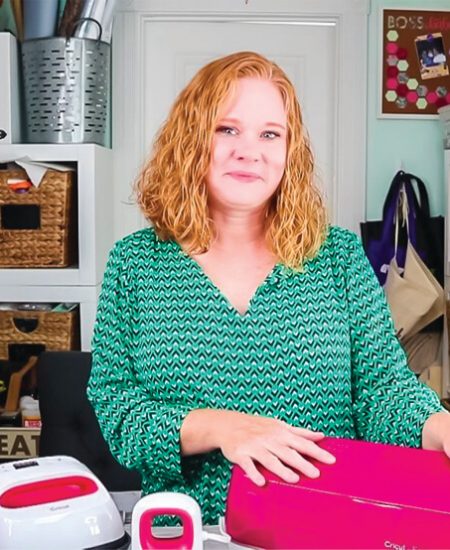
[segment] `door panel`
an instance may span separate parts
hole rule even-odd
[[[273,60],[283,68],[296,87],[306,126],[310,136],[320,182],[331,204],[332,200],[333,162],[336,134],[333,102],[336,95],[335,57],[336,45],[336,30],[333,24],[302,25],[294,24],[243,22],[173,22],[156,21],[145,23],[145,73],[144,118],[146,147],[150,148],[153,137],[167,115],[174,99],[200,67],[215,58],[238,51],[249,50],[258,52]]]
[[[114,155],[115,237],[119,238],[143,226],[145,222],[132,200],[131,185],[150,151],[153,138],[178,93],[200,67],[214,58],[240,50],[255,50],[274,60],[284,68],[296,87],[316,158],[319,180],[326,194],[332,222],[357,232],[365,214],[366,98],[367,66],[367,25],[370,0],[276,0],[243,1],[236,0],[121,0],[115,20],[113,50],[113,109],[112,132]]]

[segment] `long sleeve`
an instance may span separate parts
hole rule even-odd
[[[88,396],[95,410],[103,434],[113,454],[122,465],[138,470],[164,485],[179,481],[182,476],[179,440],[179,433],[182,422],[189,410],[187,406],[174,402],[161,402],[155,401],[139,380],[139,366],[133,364],[132,343],[133,326],[129,298],[132,291],[133,270],[130,266],[133,252],[119,241],[111,251],[104,277],[99,303],[92,345],[93,351],[92,369],[88,387]]]
[[[363,439],[409,446],[420,447],[422,430],[425,421],[432,414],[442,410],[438,397],[430,388],[418,381],[414,373],[408,368],[406,356],[396,336],[384,292],[378,282],[359,241],[355,235],[347,233],[349,240],[346,261],[346,282],[349,313],[352,367],[353,411],[357,435]]]

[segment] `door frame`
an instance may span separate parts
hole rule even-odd
[[[120,0],[114,24],[114,39],[112,51],[112,143],[114,151],[115,239],[144,225],[143,219],[136,209],[126,206],[132,204],[130,185],[147,154],[145,143],[143,112],[145,58],[144,39],[149,23],[157,21],[233,22],[285,22],[290,24],[307,25],[316,24],[335,25],[337,38],[336,63],[335,142],[333,180],[328,186],[333,196],[331,216],[333,223],[359,233],[359,224],[366,216],[367,68],[367,35],[370,0],[253,0]]]

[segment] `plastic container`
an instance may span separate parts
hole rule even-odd
[[[31,143],[93,143],[108,147],[107,124],[110,106],[110,44],[98,40],[58,37],[24,41],[22,47],[23,78],[25,95],[27,141]],[[99,39],[102,33],[99,25]]]
[[[20,408],[22,420],[22,427],[33,428],[41,428],[42,423],[41,420],[41,416],[39,406],[39,401],[30,396],[23,396],[20,400]]]
[[[49,37],[53,36],[55,32],[58,15],[58,0],[23,0],[24,24],[24,38],[25,40]]]

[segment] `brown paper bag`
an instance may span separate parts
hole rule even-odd
[[[432,321],[442,315],[444,311],[444,292],[442,288],[409,242],[407,248],[404,272],[402,277],[395,258],[391,261],[384,289],[391,311],[392,316],[399,338],[403,339],[418,332]]]
[[[412,245],[408,242],[408,246],[405,265],[405,272],[404,277],[419,284],[424,288],[426,287],[430,292],[433,287],[438,296],[433,305],[428,311],[417,323],[412,329],[411,334],[418,332],[433,321],[443,315],[445,311],[445,295],[444,290],[418,254]]]

